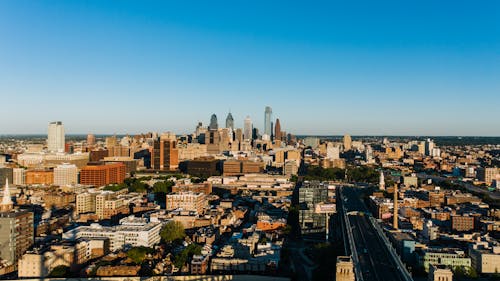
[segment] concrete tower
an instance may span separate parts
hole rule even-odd
[[[347,135],[344,135],[343,139],[344,147],[344,151],[347,151],[351,149],[352,147],[352,140],[350,135],[346,134]]]
[[[393,227],[394,229],[398,229],[398,186],[397,182],[394,186],[394,196],[393,201],[394,199],[393,206]]]
[[[383,171],[381,171],[380,174],[379,185],[379,189],[381,190],[385,190],[385,179]]]
[[[243,135],[245,140],[251,140],[252,138],[252,132],[253,130],[252,125],[252,121],[249,116],[247,116],[244,121],[244,128]]]
[[[272,111],[271,107],[267,106],[266,105],[265,112],[265,119],[264,130],[264,134],[268,135],[270,138],[272,134],[272,124],[271,126]]]
[[[209,130],[218,130],[218,123],[216,114],[212,114],[209,127]]]
[[[234,120],[232,114],[229,112],[226,119],[226,128],[231,128],[229,129],[234,130]]]
[[[47,142],[48,150],[51,152],[64,152],[65,148],[65,136],[64,127],[61,121],[55,121],[57,122],[53,122],[49,123],[48,130],[48,137]]]
[[[93,134],[88,134],[87,137],[87,144],[88,146],[92,146],[95,145],[96,139],[95,140],[95,135]]]
[[[278,117],[276,120],[276,121],[274,129],[275,129],[275,135],[274,133],[275,140],[282,140],[282,135],[280,121]]]

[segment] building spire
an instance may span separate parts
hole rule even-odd
[[[383,171],[382,169],[380,173],[379,184],[379,189],[381,190],[385,190],[385,180]]]
[[[12,209],[13,205],[10,192],[8,179],[6,179],[6,183],[3,192],[3,197],[0,206],[1,211],[6,212],[4,211],[9,211]]]

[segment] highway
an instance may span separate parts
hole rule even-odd
[[[343,187],[342,191],[344,199],[348,199],[342,202],[346,208],[346,212],[362,212],[355,215],[351,213],[348,217],[349,221],[347,227],[351,228],[353,234],[354,242],[359,261],[359,266],[363,280],[379,280],[384,281],[399,280],[404,281],[405,279],[403,274],[394,261],[385,243],[379,236],[376,230],[370,222],[368,215],[368,211],[365,205],[361,199],[361,189]]]

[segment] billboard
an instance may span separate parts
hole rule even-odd
[[[336,204],[328,203],[319,203],[315,205],[315,213],[320,214],[331,213],[335,213],[336,211]]]

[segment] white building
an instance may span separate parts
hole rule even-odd
[[[73,164],[64,163],[60,165],[59,165],[55,168],[54,169],[54,184],[59,186],[72,185],[77,184],[78,182],[78,170],[77,166]]]
[[[336,159],[340,159],[340,147],[337,145],[333,143],[329,142],[327,145],[326,152],[328,160],[329,159],[335,160]]]
[[[61,121],[55,121],[57,122],[53,122],[49,123],[48,130],[48,138],[47,140],[48,150],[52,152],[64,152],[65,148],[65,136],[64,127]]]
[[[13,184],[16,185],[24,185],[25,183],[25,169],[21,168],[13,168]]]
[[[163,225],[161,222],[149,222],[147,219],[131,216],[120,220],[120,225],[108,227],[95,223],[88,226],[81,226],[64,233],[62,237],[67,240],[76,240],[82,238],[109,238],[110,242],[110,251],[116,251],[121,250],[124,246],[131,247],[136,247],[140,246],[149,247],[153,247],[161,241],[160,232]]]

